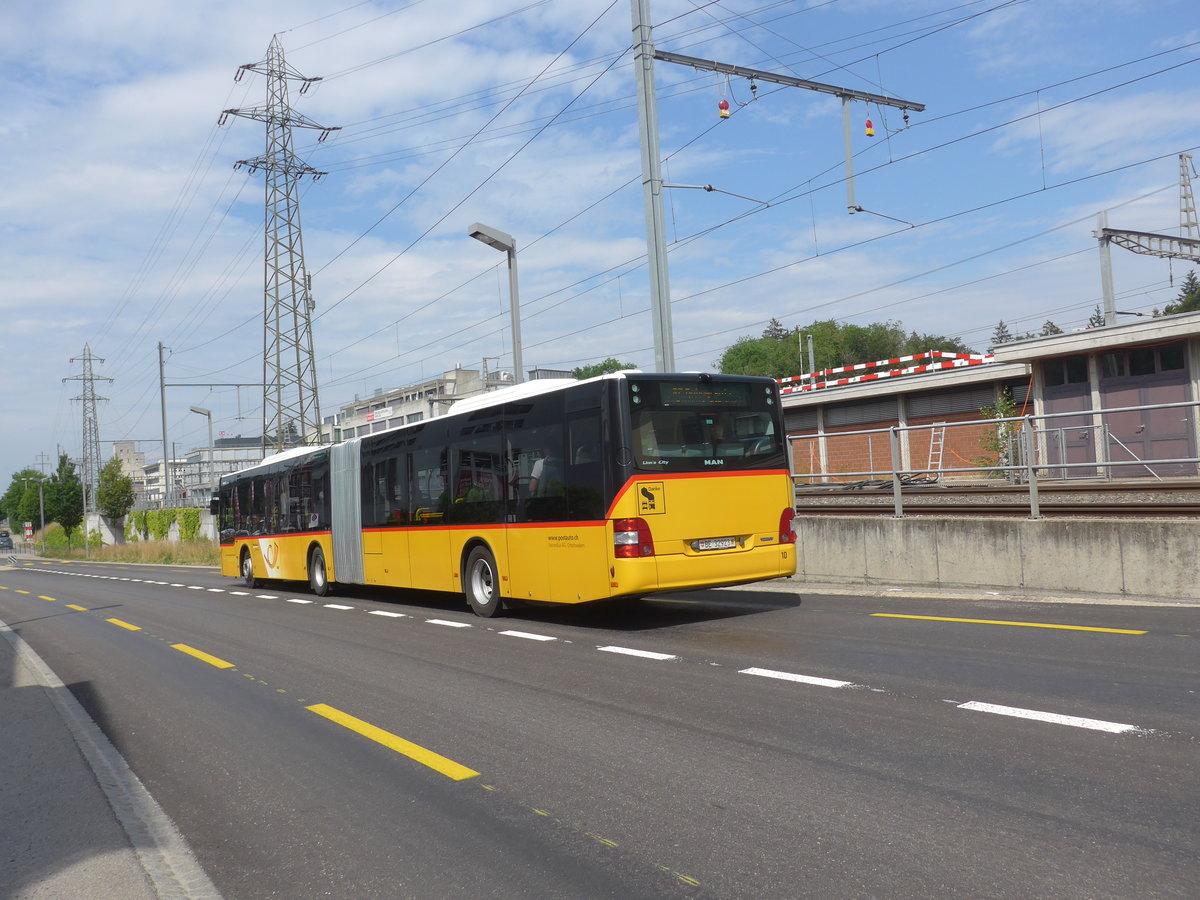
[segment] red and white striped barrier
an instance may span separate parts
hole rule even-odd
[[[798,381],[812,381],[832,375],[855,371],[863,371],[874,368],[889,367],[925,359],[933,359],[954,361],[959,360],[970,360],[985,361],[993,359],[991,355],[963,354],[947,351],[925,351],[923,353],[842,367],[826,369],[779,379],[780,385]]]
[[[939,351],[929,351],[922,354],[821,371],[805,375],[792,376],[779,380],[782,394],[809,391],[906,375],[987,364],[995,360],[992,355],[962,354]],[[833,380],[813,381],[803,384],[797,382],[843,372],[858,371],[884,366],[891,366],[921,359],[936,359],[947,360],[898,369],[870,373]]]

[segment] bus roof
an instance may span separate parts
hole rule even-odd
[[[588,379],[578,380],[573,378],[537,379],[486,393],[474,395],[455,402],[445,415],[452,415],[507,402],[517,401],[578,385],[607,378],[623,377],[629,374],[640,374],[640,370],[631,369],[612,373],[608,373]]]

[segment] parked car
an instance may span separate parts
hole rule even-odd
[[[15,549],[11,538],[7,533],[0,535],[0,550],[8,550]]]

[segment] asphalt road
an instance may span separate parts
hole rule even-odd
[[[425,897],[1190,897],[1200,879],[1200,608],[797,595],[795,589],[698,591],[629,607],[539,608],[488,621],[470,616],[459,598],[356,590],[320,600],[298,584],[247,591],[210,570],[43,562],[0,572],[0,614],[66,682],[179,828],[226,898]]]

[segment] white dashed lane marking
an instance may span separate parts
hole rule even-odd
[[[1007,706],[978,701],[960,703],[948,700],[960,709],[1118,734],[1155,734],[1154,730],[1130,724]],[[742,674],[814,686],[833,688],[863,687],[849,681],[755,667],[737,670]],[[677,655],[617,646],[596,646],[597,651],[659,661],[678,660]],[[146,579],[144,583],[249,597],[249,592],[157,581]],[[515,630],[502,630],[500,635],[538,642],[556,642],[558,637]],[[473,628],[472,623],[430,617],[425,623],[460,629]],[[142,580],[77,572],[56,572],[62,574],[109,580],[136,581]],[[364,611],[371,615],[392,618],[411,618],[409,614],[377,609]],[[358,607],[343,604],[325,603],[324,608],[342,611],[354,610]],[[301,598],[285,598],[288,603],[312,605],[317,601]],[[269,600],[280,599],[279,595],[259,594],[255,598]],[[871,688],[881,693],[888,692]]]
[[[614,646],[601,646],[596,648],[600,651],[631,656],[661,661],[674,660],[679,658],[674,655]]]
[[[754,667],[740,670],[738,674],[745,674],[818,686],[834,688],[839,688],[851,686],[852,682],[766,669]]]
[[[958,704],[959,709],[984,712],[1036,721],[1115,733],[1146,733],[1146,729],[1134,725],[1019,708],[1004,706],[977,701]]]

